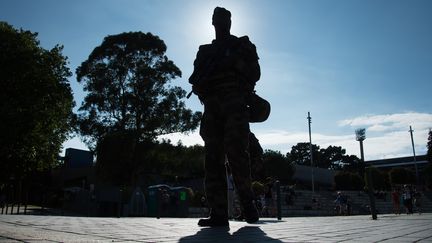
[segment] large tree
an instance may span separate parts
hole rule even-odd
[[[186,96],[186,91],[179,87],[170,85],[170,81],[181,76],[181,71],[165,54],[167,47],[159,37],[150,33],[134,32],[106,36],[101,45],[95,48],[87,59],[76,70],[78,82],[84,83],[84,89],[87,95],[79,110],[78,122],[81,134],[88,146],[93,148],[102,137],[112,132],[127,132],[132,134],[136,141],[153,141],[158,135],[176,132],[185,132],[195,129],[198,124],[200,113],[194,113],[185,107],[185,103],[181,99]]]
[[[330,146],[325,149],[320,150],[322,162],[323,167],[326,168],[336,170],[342,170],[354,172],[358,172],[360,169],[361,161],[357,156],[353,155],[346,155],[346,150],[339,146]]]
[[[430,132],[428,134],[427,151],[427,159],[429,163],[430,166],[432,163],[432,129],[428,131]]]
[[[405,168],[394,168],[390,170],[388,174],[389,176],[389,180],[392,185],[405,184],[410,184],[415,182],[415,176],[413,172],[412,171]]]
[[[341,169],[343,166],[345,160],[345,156],[346,150],[339,146],[330,146],[325,149],[321,149],[320,151],[321,155],[321,160],[324,161],[323,166],[328,168],[331,169]]]
[[[267,177],[268,176],[269,177],[286,180],[291,180],[293,175],[294,175],[295,171],[294,163],[290,162],[280,151],[269,150],[265,150],[263,156],[264,165]]]
[[[310,153],[310,147],[309,143],[299,143],[296,145],[292,146],[291,150],[286,156],[290,162],[293,162],[299,165],[311,166]],[[313,160],[314,166],[316,167],[318,162],[319,164],[321,160],[320,147],[314,144],[312,144]]]
[[[335,184],[335,189],[338,190],[363,190],[364,186],[364,182],[362,178],[358,173],[356,173],[345,171],[340,171],[335,174],[334,178]]]
[[[96,163],[96,171],[100,183],[119,186],[124,185],[134,185],[143,183],[142,179],[145,179],[145,183],[152,183],[152,177],[156,176],[174,183],[175,178],[202,178],[204,175],[204,168],[203,163],[205,155],[203,146],[197,145],[189,147],[184,146],[180,143],[173,145],[168,141],[142,142],[137,144],[130,138],[131,134],[123,133],[112,133],[106,136],[99,142],[97,154],[98,158],[98,163]]]
[[[4,22],[0,22],[0,112],[1,116],[0,123],[0,182],[12,177],[22,177],[28,172],[51,167],[58,161],[58,155],[62,145],[71,129],[72,111],[74,104],[71,89],[67,78],[72,75],[67,66],[67,58],[62,55],[62,46],[57,45],[50,50],[42,48],[37,38],[37,33],[16,29]]]
[[[359,166],[359,159],[354,155],[346,155],[346,150],[339,146],[329,146],[326,148],[320,148],[318,145],[312,144],[313,159],[313,163],[314,167],[326,168],[327,169],[340,170],[340,169],[352,171],[358,170]],[[289,161],[301,165],[311,166],[310,155],[310,148],[309,143],[299,143],[296,145],[294,145],[289,153],[287,153],[287,157]]]
[[[342,170],[351,172],[355,172],[360,174],[363,168],[363,164],[361,161],[361,159],[354,155],[345,155],[343,158],[342,165],[341,163],[342,169]],[[363,176],[363,174],[360,175]]]
[[[429,133],[427,145],[427,157],[428,163],[426,167],[423,171],[422,173],[425,180],[427,186],[430,188],[432,187],[432,130],[429,130]]]

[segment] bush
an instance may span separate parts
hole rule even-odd
[[[191,198],[192,200],[190,202],[190,206],[193,207],[201,207],[202,205],[201,199],[204,195],[205,197],[205,193],[201,191],[195,191],[194,193],[193,191],[193,196]]]
[[[415,177],[413,172],[407,169],[403,168],[394,168],[390,170],[389,174],[390,182],[392,185],[401,184],[411,184],[415,182]]]
[[[256,196],[265,193],[265,188],[264,184],[260,183],[262,182],[255,181],[253,182],[252,183],[252,189],[254,193]]]
[[[345,172],[337,172],[334,178],[336,190],[362,190],[364,186],[364,183],[362,179],[357,173]]]
[[[370,167],[368,168],[367,168],[366,172],[370,171],[373,184],[373,188],[376,190],[385,190],[390,189],[390,187],[387,173],[383,172],[382,172],[378,169],[374,167]],[[367,185],[368,187],[366,178],[365,177],[366,187]]]
[[[430,162],[423,171],[423,174],[422,172],[425,182],[425,183],[428,188],[432,188],[432,165]]]

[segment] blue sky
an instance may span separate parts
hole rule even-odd
[[[185,0],[181,1],[159,0],[155,1],[139,0],[58,1],[54,0],[1,0],[0,5],[0,21],[6,21],[16,27],[39,33],[39,38],[43,47],[51,48],[56,44],[64,44],[64,54],[69,57],[69,67],[73,72],[102,41],[105,36],[130,31],[152,32],[164,40],[168,47],[167,55],[183,71],[183,77],[172,82],[189,91],[190,87],[187,80],[192,71],[192,64],[199,45],[210,42],[214,37],[211,21],[212,10],[217,6],[227,7],[232,13],[232,33],[239,36],[246,35],[256,44],[262,71],[262,78],[257,84],[257,92],[272,103],[272,112],[268,121],[251,126],[265,149],[273,149],[288,152],[295,143],[308,141],[307,111],[312,113],[312,141],[322,147],[337,145],[346,148],[349,154],[359,155],[359,146],[355,140],[354,129],[366,127],[365,154],[366,160],[412,155],[409,126],[413,126],[417,154],[424,154],[426,150],[427,134],[432,125],[432,114],[430,94],[432,89],[432,1],[424,0],[401,1],[393,0],[325,0],[255,0],[219,1]],[[173,134],[166,136],[175,142],[179,139],[185,144],[203,143],[195,131],[189,135]],[[85,94],[73,75],[70,79],[78,109]],[[196,96],[187,101],[187,106],[194,110],[203,110]],[[74,138],[63,145],[67,147],[85,148],[78,138]]]

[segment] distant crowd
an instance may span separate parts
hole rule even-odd
[[[421,209],[422,194],[421,192],[416,190],[416,188],[410,185],[404,185],[400,187],[395,187],[392,193],[393,212],[396,214],[401,214],[401,204],[405,210],[406,215],[407,214],[413,214],[415,209],[417,213],[421,214],[422,210]]]

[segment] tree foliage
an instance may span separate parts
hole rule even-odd
[[[72,92],[67,78],[72,75],[67,66],[67,58],[62,55],[62,46],[57,45],[50,50],[42,48],[37,38],[37,33],[16,29],[4,22],[0,22],[0,109],[0,129],[1,133],[0,140],[0,180],[6,180],[10,175],[23,176],[27,172],[51,167],[57,162],[62,143],[65,141],[71,129],[72,111],[74,105]]]
[[[368,167],[365,173],[370,173],[370,174],[372,181],[374,190],[386,190],[390,189],[389,180],[389,178],[387,172],[384,172],[375,167]],[[366,178],[364,178],[366,183],[366,187],[367,185],[368,187]]]
[[[139,161],[136,172],[142,175],[151,174],[161,175],[167,178],[173,178],[177,177],[182,178],[202,178],[204,175],[204,167],[205,151],[203,146],[197,145],[188,147],[181,144],[172,145],[168,139],[168,141],[156,142],[149,150],[149,147],[142,147],[141,143],[138,148],[137,159]]]
[[[427,149],[427,159],[429,163],[430,166],[432,163],[432,130],[429,130],[428,136]]]
[[[134,153],[136,144],[132,135],[125,132],[117,132],[115,133],[111,133],[103,137],[98,144],[97,153],[96,174],[99,182],[105,185],[111,185],[115,186],[130,185],[133,180],[134,162]]]
[[[205,154],[203,146],[198,145],[187,147],[181,144],[173,145],[168,141],[154,142],[147,141],[136,144],[132,134],[122,133],[115,133],[104,137],[98,145],[97,154],[98,152],[98,163],[96,163],[96,170],[99,182],[108,185],[120,186],[142,184],[140,180],[145,179],[145,183],[149,183],[153,175],[173,182],[175,178],[202,178],[204,175],[204,160]]]
[[[94,148],[95,144],[106,134],[113,132],[120,132],[127,131],[133,134],[138,141],[148,140],[152,142],[158,135],[176,132],[186,132],[196,128],[200,117],[200,113],[194,113],[190,110],[185,108],[185,104],[181,99],[185,97],[186,93],[182,88],[170,85],[171,80],[181,76],[181,71],[165,54],[167,47],[159,37],[150,33],[130,32],[105,37],[101,45],[96,47],[87,59],[77,69],[77,80],[84,84],[84,90],[88,93],[79,109],[79,117],[78,121],[80,133],[89,147]]]
[[[290,161],[300,165],[304,165],[309,166],[311,165],[310,154],[310,144],[308,143],[297,143],[299,144],[295,145],[291,148],[291,152],[287,153],[287,157]],[[321,157],[320,150],[319,152],[320,147],[314,144],[312,144],[312,150],[313,156],[314,166],[318,166],[317,165],[316,161],[321,161]]]
[[[349,165],[355,163],[355,156],[348,156],[344,154],[346,154],[346,150],[339,146],[330,146],[325,149],[321,149],[320,152],[321,156],[321,160],[323,160],[322,164],[324,168],[327,167],[328,169],[339,170],[343,168],[344,166]]]
[[[427,166],[426,166],[422,172],[425,182],[426,186],[430,189],[432,189],[432,164],[430,161]]]
[[[360,160],[356,156],[352,155],[346,155],[346,150],[339,146],[330,146],[321,149],[318,145],[312,144],[313,159],[313,163],[315,167],[325,168],[327,169],[338,170],[342,169],[351,171],[355,171],[358,169]],[[300,165],[311,166],[310,155],[310,147],[309,143],[299,143],[296,145],[294,145],[289,153],[287,153],[287,157],[289,161]]]
[[[287,157],[282,154],[278,151],[270,150],[265,150],[263,156],[264,165],[266,172],[267,176],[269,177],[287,180],[290,180],[294,174],[295,173],[295,169],[294,164],[289,161]]]
[[[351,172],[355,172],[362,176],[364,175],[361,173],[362,169],[362,164],[363,162],[357,156],[353,155],[346,155],[348,156],[344,156],[344,158],[342,164],[341,163],[342,170]]]
[[[389,176],[390,182],[392,185],[403,184],[410,184],[415,182],[415,176],[413,172],[407,169],[403,168],[394,168],[389,171]]]
[[[432,129],[430,129],[428,134],[427,151],[427,157],[428,163],[422,172],[426,185],[428,188],[432,188]]]
[[[341,171],[336,173],[334,178],[336,190],[363,190],[364,186],[364,182],[363,180],[358,173],[354,173],[345,171]]]

